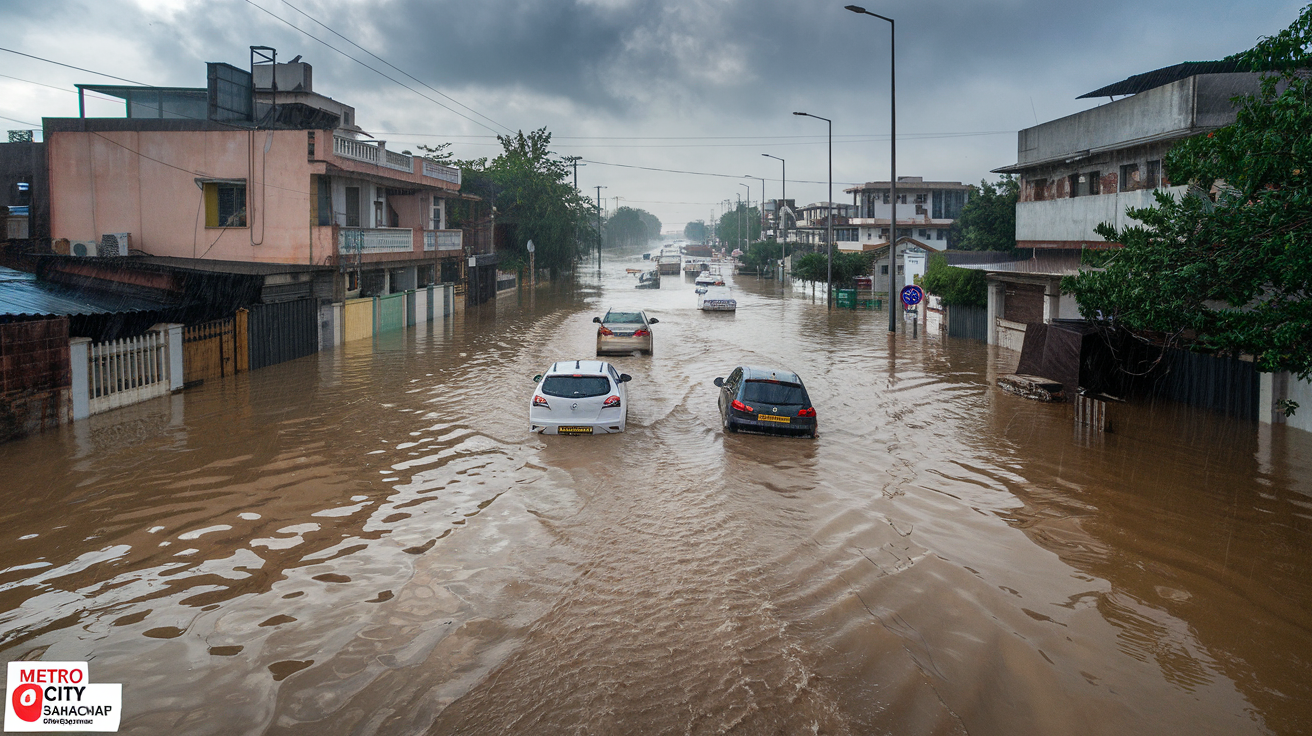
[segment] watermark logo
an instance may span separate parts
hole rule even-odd
[[[20,661],[8,663],[4,723],[4,732],[92,731],[101,732],[116,732],[120,725],[122,685],[117,683],[90,683],[87,662],[59,662]]]

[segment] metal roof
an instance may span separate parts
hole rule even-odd
[[[0,315],[75,315],[115,313],[159,310],[162,305],[143,299],[124,295],[110,295],[74,290],[38,280],[35,274],[20,271],[0,266]]]
[[[1106,97],[1116,95],[1132,95],[1158,87],[1196,75],[1242,72],[1247,70],[1240,67],[1238,61],[1208,61],[1204,62],[1185,62],[1129,77],[1119,82],[1098,89],[1080,96],[1075,99]]]

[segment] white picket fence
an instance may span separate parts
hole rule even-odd
[[[86,338],[70,339],[70,351],[73,385],[74,418],[78,419],[168,394],[182,385],[182,344],[181,325],[161,324],[140,336],[94,344]]]

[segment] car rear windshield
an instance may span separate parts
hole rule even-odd
[[[618,312],[612,311],[607,314],[603,322],[610,324],[643,324],[642,314],[639,312]]]
[[[582,398],[600,396],[609,392],[610,388],[609,380],[604,376],[586,376],[555,375],[547,377],[543,380],[541,390],[544,395],[569,398]]]
[[[742,400],[751,403],[795,405],[809,405],[809,399],[804,388],[797,384],[755,380],[749,380],[744,384]]]

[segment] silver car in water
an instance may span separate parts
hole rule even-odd
[[[594,317],[593,322],[598,324],[596,350],[596,355],[642,353],[648,355],[652,354],[654,345],[651,325],[658,323],[658,319],[648,317],[643,310],[612,308],[602,317]]]

